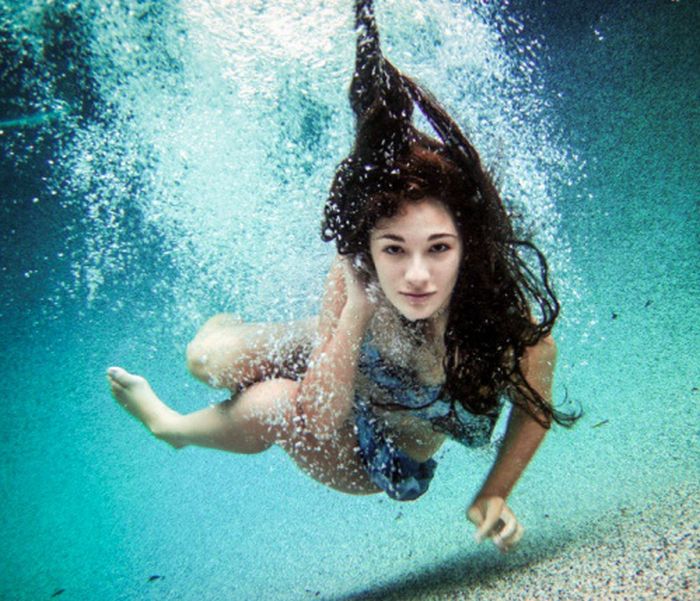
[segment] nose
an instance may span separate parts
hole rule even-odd
[[[418,289],[425,285],[429,281],[430,275],[428,267],[425,261],[422,257],[412,257],[406,269],[405,278],[408,284],[412,287]]]

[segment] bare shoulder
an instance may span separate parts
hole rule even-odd
[[[542,338],[533,346],[527,348],[526,353],[540,360],[552,361],[556,359],[557,353],[557,345],[555,340],[551,333]]]
[[[547,335],[539,340],[535,345],[526,348],[520,363],[523,375],[532,387],[533,387],[546,398],[550,398],[552,381],[557,357],[557,346],[553,336]]]

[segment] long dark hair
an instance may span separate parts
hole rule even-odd
[[[446,349],[444,395],[459,402],[472,414],[496,415],[503,394],[548,428],[552,420],[569,427],[579,416],[555,410],[525,379],[520,363],[527,347],[534,345],[550,333],[559,313],[559,303],[549,283],[547,261],[532,241],[516,236],[511,220],[489,172],[482,166],[478,153],[453,120],[429,92],[394,67],[381,53],[371,0],[358,0],[355,5],[358,34],[356,66],[350,90],[350,102],[356,117],[356,135],[353,150],[338,166],[325,208],[322,236],[325,241],[335,240],[339,254],[356,256],[372,269],[368,236],[379,219],[395,215],[404,202],[415,202],[429,196],[440,199],[453,216],[463,242],[463,256],[457,281],[451,298],[444,340]],[[411,119],[415,103],[438,135],[438,140],[414,128]]]

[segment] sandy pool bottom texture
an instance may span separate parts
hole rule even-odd
[[[671,490],[663,497],[635,508],[624,508],[602,515],[596,524],[590,524],[587,530],[570,531],[558,540],[542,540],[521,549],[506,558],[496,558],[493,554],[475,553],[448,561],[438,566],[412,574],[373,590],[359,591],[343,597],[333,597],[334,601],[482,601],[501,600],[505,601],[662,600],[690,601],[700,599],[700,519],[699,488],[694,485],[685,485]]]

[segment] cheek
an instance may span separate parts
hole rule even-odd
[[[385,296],[390,297],[391,298],[397,287],[397,280],[400,276],[397,275],[397,269],[395,263],[388,258],[387,256],[380,253],[379,256],[373,258],[377,280],[380,287]]]
[[[449,283],[452,289],[455,286],[459,275],[460,260],[459,258],[451,262],[446,268],[444,278],[445,276],[445,281]]]
[[[369,251],[368,256],[369,254],[369,259],[372,263],[376,270],[378,263],[382,262],[381,261],[381,253],[370,243]]]
[[[378,278],[382,269],[381,256],[373,251],[370,251],[369,258],[372,264],[374,271]]]
[[[387,261],[382,260],[379,256],[378,259],[374,260],[375,269],[377,278],[380,284],[383,285],[391,281],[392,277],[390,266]]]

